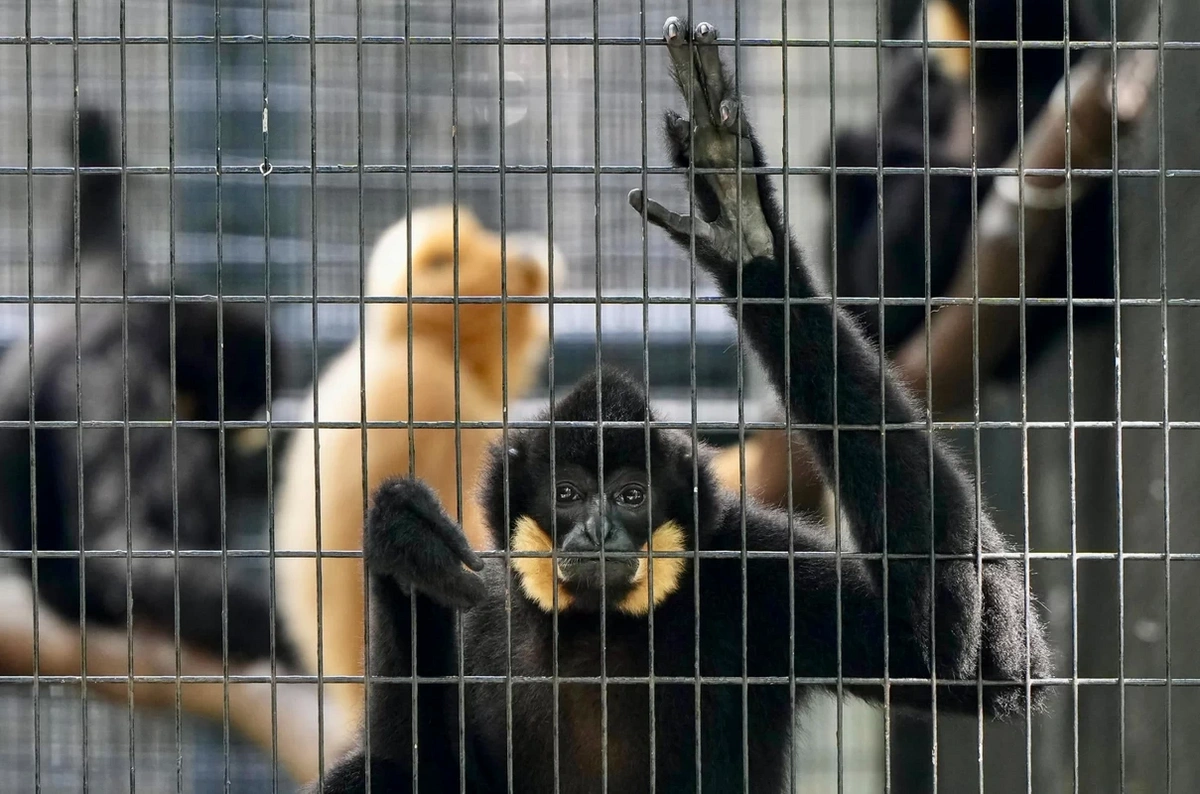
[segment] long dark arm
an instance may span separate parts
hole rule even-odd
[[[697,257],[725,297],[778,300],[740,306],[742,329],[797,423],[839,425],[837,433],[811,432],[807,437],[826,478],[834,483],[860,552],[889,553],[888,593],[891,675],[974,680],[978,663],[985,679],[1015,681],[1046,675],[1048,656],[1039,619],[1026,605],[1022,570],[1016,560],[988,560],[980,573],[972,556],[1010,550],[976,502],[972,485],[954,459],[921,428],[880,431],[879,423],[919,423],[921,419],[901,385],[884,371],[882,412],[880,357],[840,313],[824,301],[783,306],[785,296],[806,300],[820,297],[779,208],[767,175],[696,175],[697,218],[682,217],[634,192],[630,202],[686,247],[694,230]],[[694,32],[674,17],[665,29],[677,83],[694,100],[691,122],[667,113],[667,138],[678,165],[711,168],[764,167],[765,161],[716,52],[716,29],[701,22]],[[884,638],[881,566],[877,561],[858,565],[842,561],[843,673],[881,676]],[[832,559],[807,561],[797,572],[797,627],[815,639],[835,637],[837,577]],[[985,688],[986,706],[1003,712],[1022,696],[1021,687]],[[975,692],[958,686],[947,697],[973,704]],[[822,654],[797,654],[811,662],[837,658],[827,647]],[[932,551],[967,559],[929,561]],[[920,555],[925,559],[889,559],[894,555]]]
[[[486,596],[483,580],[462,567],[464,562],[479,571],[484,563],[472,551],[460,527],[447,516],[433,493],[415,478],[386,480],[377,490],[364,527],[364,558],[369,574],[372,598],[368,727],[372,738],[369,761],[373,789],[392,791],[413,791],[413,682],[375,679],[404,678],[421,677],[453,677],[459,673],[456,610],[469,608]],[[457,683],[418,682],[416,691],[419,792],[452,791],[459,788]],[[368,760],[362,748],[340,762],[326,777],[325,791],[350,792],[364,790]]]
[[[416,667],[418,676],[440,677],[457,675],[457,660],[453,613],[422,595],[411,597],[386,573],[370,572],[372,598],[368,729],[371,735],[369,773],[372,790],[397,792],[458,790],[458,713],[455,703],[456,685],[422,682],[417,685],[419,789],[413,787],[413,685],[408,682],[388,682],[380,679],[412,677],[414,640],[417,651]],[[363,746],[339,761],[324,777],[323,790],[329,793],[367,792],[368,760]],[[315,783],[309,790],[319,791]]]

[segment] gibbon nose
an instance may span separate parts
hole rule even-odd
[[[623,543],[625,533],[620,523],[603,514],[599,506],[595,506],[567,537],[563,545],[564,551],[594,551],[602,548],[610,550],[623,550],[629,543]]]
[[[607,519],[600,515],[598,511],[593,511],[586,519],[582,528],[584,536],[593,544],[595,548],[600,548],[604,542],[610,539],[611,535],[611,528]]]

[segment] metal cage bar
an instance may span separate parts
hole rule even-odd
[[[826,261],[832,296],[808,301],[879,310],[902,305],[921,309],[928,328],[941,308],[967,306],[974,312],[971,405],[958,417],[937,416],[930,396],[917,423],[809,424],[773,415],[756,366],[743,357],[739,317],[755,299],[708,297],[706,280],[643,222],[638,236],[615,188],[706,173],[663,165],[647,137],[669,92],[655,27],[662,9],[643,0],[613,3],[518,0],[339,4],[326,0],[191,0],[24,3],[0,10],[0,71],[13,78],[0,85],[0,185],[0,323],[0,341],[38,369],[45,314],[73,315],[74,420],[38,419],[39,385],[29,379],[27,419],[0,419],[0,431],[29,430],[30,520],[38,522],[38,470],[53,465],[34,441],[33,429],[72,433],[77,515],[89,514],[88,438],[119,430],[125,548],[90,548],[81,519],[74,550],[0,541],[0,570],[30,566],[30,619],[35,638],[54,627],[37,561],[79,561],[79,673],[47,674],[36,642],[29,671],[0,670],[0,790],[291,790],[281,741],[287,688],[316,683],[320,773],[336,760],[324,754],[325,684],[363,683],[368,706],[378,684],[411,683],[415,730],[419,684],[454,684],[461,727],[469,683],[504,685],[506,782],[514,781],[514,687],[552,687],[555,788],[572,770],[558,743],[560,688],[577,683],[600,686],[601,777],[610,777],[608,695],[613,686],[649,687],[651,782],[656,768],[655,687],[691,684],[699,714],[704,686],[831,686],[837,699],[805,720],[811,746],[797,746],[788,763],[793,790],[1089,789],[1098,784],[1187,791],[1200,774],[1186,750],[1200,676],[1186,631],[1191,568],[1200,552],[1177,527],[1193,500],[1177,486],[1193,470],[1190,368],[1169,358],[1190,349],[1187,317],[1200,303],[1184,266],[1198,174],[1171,91],[1185,93],[1200,14],[1173,0],[1144,1],[1144,30],[1119,31],[1116,0],[1100,0],[1113,24],[1109,39],[1079,40],[1069,32],[1080,5],[1064,0],[1062,39],[1026,39],[1022,26],[1034,3],[1016,0],[1016,37],[977,41],[981,0],[968,0],[967,41],[930,38],[929,3],[760,0],[720,11],[739,91],[780,113],[757,113],[775,168],[731,170],[781,180],[784,212],[811,238],[824,233],[820,185],[834,205],[844,175],[874,179],[877,235],[884,237],[884,184],[893,177],[923,180],[924,295],[884,297],[886,253],[878,251],[878,297],[839,295],[836,238]],[[739,560],[742,573],[741,676],[701,675],[699,627],[693,676],[667,676],[655,666],[653,607],[649,675],[614,675],[603,656],[598,677],[560,674],[556,622],[553,675],[516,675],[510,613],[508,675],[390,678],[289,673],[272,656],[267,671],[242,672],[229,657],[229,622],[240,617],[229,593],[233,568],[249,563],[269,581],[274,625],[277,560],[360,558],[361,552],[323,549],[318,515],[316,551],[283,550],[276,545],[274,459],[286,435],[312,432],[319,501],[320,429],[406,430],[410,471],[416,468],[418,430],[454,431],[457,515],[473,495],[464,477],[463,433],[572,425],[531,416],[572,377],[611,356],[624,356],[664,414],[635,428],[686,430],[695,452],[708,440],[737,441],[742,502],[750,499],[746,441],[767,430],[814,430],[843,432],[918,430],[955,439],[974,474],[977,521],[988,502],[1020,549],[1006,554],[864,553],[844,544],[840,510],[827,516],[836,541],[832,552],[739,550],[652,552],[653,557]],[[758,558],[797,561],[825,556],[837,562],[880,560],[886,600],[889,563],[1010,560],[1024,566],[1027,624],[1044,592],[1057,645],[1055,714],[1023,714],[1015,740],[985,738],[983,692],[1000,681],[921,679],[843,675],[840,622],[836,676],[751,676],[747,648],[747,563]],[[1027,167],[1023,57],[1016,58],[1016,165],[980,165],[976,68],[969,70],[970,165],[934,165],[929,84],[934,51],[1061,53],[1065,72],[1076,54],[1107,54],[1114,83],[1120,55],[1151,51],[1157,61],[1154,114],[1131,139],[1112,120],[1112,168],[1072,168],[1070,126],[1066,127],[1066,168]],[[452,421],[369,421],[366,389],[358,395],[363,422],[302,421],[296,406],[311,380],[314,417],[321,415],[316,379],[331,356],[364,332],[373,306],[452,306],[455,360],[460,360],[462,311],[497,304],[502,315],[502,417],[490,422],[464,418],[457,366]],[[931,257],[940,233],[930,209],[933,179],[968,176],[973,190],[968,248],[977,260],[983,179],[1028,176],[1066,178],[1066,297],[1029,295],[1022,213],[1017,297],[982,297],[977,271],[967,298],[935,294]],[[171,381],[177,377],[178,312],[212,305],[222,346],[225,312],[262,305],[267,342],[282,344],[281,360],[268,353],[265,417],[225,418],[229,374],[216,359],[217,419],[186,419],[173,386],[169,418],[134,418],[131,310],[168,306]],[[88,613],[84,560],[123,562],[127,670],[135,669],[134,568],[140,561],[173,561],[175,675],[90,672],[89,635],[104,628]],[[368,295],[368,248],[385,224],[407,217],[410,255],[414,206],[452,199],[454,294],[422,297],[389,298]],[[1072,181],[1083,177],[1112,180],[1113,297],[1074,295]],[[185,674],[180,564],[219,560],[223,626],[220,675]],[[189,549],[182,529],[180,433],[218,431],[219,548]],[[171,541],[147,548],[129,515],[135,494],[132,435],[170,432]],[[120,177],[120,284],[91,288],[81,240],[84,180],[106,175]],[[920,53],[923,163],[885,167],[883,142],[890,56]],[[88,418],[84,314],[121,306],[121,408],[117,417]],[[546,305],[551,347],[535,393],[520,399],[509,388],[508,311]],[[500,297],[461,295],[459,207],[475,210],[500,233]],[[990,385],[980,363],[980,309],[1020,308],[1018,380],[1006,389]],[[267,442],[261,524],[226,491],[228,434],[264,430]],[[80,110],[100,99],[119,121],[119,166],[89,167],[50,131],[68,128],[78,148]],[[548,231],[548,297],[509,295],[510,232],[531,225]],[[255,750],[235,731],[231,693],[249,684],[269,685],[270,747]],[[1028,364],[1027,309],[1066,312],[1060,359]],[[851,120],[876,133],[874,166],[839,165],[836,135]],[[184,715],[184,686],[219,684],[221,720],[210,726]],[[905,686],[931,689],[933,724],[920,727],[892,709],[892,692]],[[937,686],[973,687],[981,706],[963,722],[938,711]],[[135,690],[149,684],[173,686],[174,712],[157,719],[136,709]],[[843,703],[848,686],[883,685],[881,714]],[[1112,315],[1105,332],[1076,329],[1076,312],[1086,307]],[[520,552],[507,545],[480,556],[502,560],[570,557],[570,552]],[[749,711],[741,713],[743,782],[749,786]],[[413,330],[408,326],[407,405],[414,413]],[[364,513],[368,509],[368,431],[360,449]],[[818,163],[805,146],[829,137],[830,163]],[[162,292],[137,289],[136,267],[160,279]],[[54,241],[70,235],[71,262],[55,262]],[[787,438],[787,504],[794,504],[791,437]],[[925,378],[932,383],[934,343],[925,335]],[[719,11],[685,0],[689,19]],[[107,684],[125,687],[116,704],[99,695]],[[369,375],[365,345],[359,345],[358,378]],[[556,243],[571,267],[555,276]],[[71,230],[58,216],[69,188]],[[72,266],[69,279],[50,276],[53,264]],[[373,601],[363,576],[364,623]],[[805,653],[793,629],[788,655]],[[460,726],[459,770],[468,765]],[[696,725],[696,773],[704,764]],[[366,733],[367,749],[387,739]]]

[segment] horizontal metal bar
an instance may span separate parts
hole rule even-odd
[[[287,44],[305,45],[314,44],[389,44],[401,46],[473,46],[522,45],[557,46],[568,45],[591,46],[666,46],[661,37],[619,36],[474,36],[470,35],[440,36],[365,35],[361,37],[346,35],[273,34],[265,37],[260,34],[223,34],[219,36],[198,34],[194,35],[128,35],[124,37],[109,35],[0,36],[0,46],[53,45],[121,45],[204,44],[238,45]],[[885,38],[746,37],[742,38],[722,37],[717,40],[719,45],[755,48],[850,48],[921,49],[925,47],[941,49],[970,49],[972,42],[960,40]],[[992,39],[974,42],[975,49],[1044,49],[1060,51],[1065,47],[1071,50],[1110,50],[1115,47],[1112,41],[1049,39],[1014,40]],[[1147,40],[1127,40],[1114,43],[1117,50],[1159,50],[1160,42]],[[1168,40],[1160,45],[1170,50],[1200,50],[1200,41]]]
[[[929,561],[1024,560],[1050,561],[1063,560],[1094,561],[1200,561],[1200,553],[1174,552],[1101,552],[1025,551],[945,554],[881,552],[838,552],[831,550],[789,551],[748,550],[744,553],[737,550],[703,550],[699,551],[656,551],[653,558],[710,559],[836,559],[857,559],[866,561],[899,560]],[[323,549],[319,552],[306,550],[229,549],[225,551],[206,549],[136,549],[131,552],[121,549],[57,550],[22,550],[0,549],[0,559],[59,559],[132,558],[136,559],[191,558],[220,559],[224,557],[254,559],[269,557],[303,559],[354,559],[363,557],[361,551]],[[496,559],[521,558],[553,558],[555,553],[543,551],[497,551],[478,551],[479,557]],[[645,553],[631,552],[605,552],[605,558],[646,558]],[[578,557],[597,559],[599,555],[594,552],[559,552],[557,558]]]
[[[572,165],[452,164],[444,163],[409,165],[395,163],[355,164],[290,164],[273,162],[271,176],[325,174],[373,174],[548,175],[664,175],[687,176],[691,171],[673,166],[622,164]],[[973,176],[1054,176],[1107,177],[1178,178],[1200,176],[1200,169],[1102,168],[1032,168],[964,166],[844,166],[811,165],[782,167],[772,166],[742,168],[739,173],[783,176],[827,176],[834,172],[845,175]],[[101,166],[0,166],[0,176],[66,176],[100,174],[201,176],[263,176],[258,163],[243,164],[154,166],[150,165]],[[695,167],[695,174],[736,174],[738,169]]]
[[[538,420],[486,421],[369,421],[365,422],[325,421],[227,420],[223,422],[198,420],[115,420],[71,420],[0,421],[0,429],[27,429],[31,426],[44,429],[135,428],[225,429],[230,430],[254,428],[277,429],[312,428],[331,429],[456,429],[503,429],[596,428],[595,421]],[[1164,429],[1162,420],[1087,420],[1065,421],[1033,420],[941,421],[935,420],[927,423],[854,424],[754,422],[699,422],[675,421],[631,422],[607,421],[602,424],[606,428],[644,429],[648,426],[658,429],[683,430],[736,430],[743,427],[748,431],[771,429],[842,431],[863,430],[900,431],[998,429]],[[1200,421],[1170,420],[1165,427],[1171,430],[1200,429]]]
[[[473,305],[521,304],[544,305],[603,305],[699,306],[800,305],[879,306],[945,306],[966,305],[1066,307],[1130,307],[1143,306],[1200,307],[1200,298],[1124,298],[1119,299],[1103,298],[973,297],[884,297],[821,296],[810,298],[745,298],[698,297],[693,301],[684,297],[666,296],[649,300],[636,296],[604,295],[600,297],[571,295],[537,296],[468,296],[438,295],[409,297],[338,295],[221,295],[174,295],[175,303],[313,304],[344,305],[374,304],[395,305],[427,305],[446,304]],[[0,305],[68,305],[169,304],[173,298],[168,295],[102,295],[94,296],[48,295],[40,296],[0,295]]]
[[[502,685],[513,684],[597,684],[639,685],[656,684],[781,686],[794,682],[799,686],[833,686],[840,682],[848,686],[930,687],[934,682],[940,687],[1010,687],[1028,684],[1045,689],[1072,686],[1114,686],[1120,679],[1125,685],[1145,687],[1176,686],[1200,686],[1200,678],[1113,678],[1099,677],[1014,679],[1010,680],[922,678],[890,678],[755,676],[624,676],[501,676],[464,675],[449,677],[416,677],[416,684],[461,683]],[[188,684],[220,683],[239,684],[331,684],[364,683],[364,676],[324,676],[280,674],[276,676],[230,674],[226,676],[182,675],[88,675],[85,680],[90,683],[133,683]],[[78,675],[21,676],[0,676],[0,683],[80,684],[85,678]],[[413,684],[413,677],[370,676],[370,683]]]

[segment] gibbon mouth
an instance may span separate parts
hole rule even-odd
[[[608,588],[620,588],[627,587],[633,579],[638,569],[638,560],[627,558],[605,558],[602,565],[601,559],[573,558],[558,560],[558,579],[573,590],[600,590],[602,585]]]

